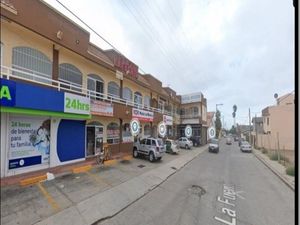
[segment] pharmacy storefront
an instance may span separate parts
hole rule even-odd
[[[60,92],[50,88],[42,87],[16,81],[1,79],[1,172],[1,177],[5,177],[38,170],[45,169],[75,162],[85,160],[85,120],[90,118],[90,100],[85,97],[68,93]]]

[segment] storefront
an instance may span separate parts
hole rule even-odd
[[[167,128],[167,132],[166,136],[169,138],[174,138],[175,134],[175,129],[177,128],[173,126],[173,118],[172,116],[164,115],[163,116],[163,122],[166,124]]]
[[[132,111],[132,118],[134,119],[138,119],[140,122],[140,134],[135,138],[141,138],[150,137],[151,135],[151,124],[153,123],[154,119],[154,113],[149,111],[133,108]]]
[[[50,88],[42,87],[16,81],[1,79],[1,177],[10,176],[27,172],[39,170],[75,162],[80,161],[85,159],[85,120],[90,117],[90,106],[89,99],[84,97],[68,93],[60,92]]]

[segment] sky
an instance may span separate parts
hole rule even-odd
[[[87,0],[83,1],[65,0],[58,0],[67,7],[104,38],[133,62],[138,65],[142,72],[149,73],[161,80],[164,86],[168,86],[180,94],[202,92],[207,100],[208,111],[216,111],[216,104],[224,104],[217,107],[224,117],[225,127],[230,128],[233,124],[232,112],[234,103],[237,105],[236,122],[240,124],[249,124],[249,107],[251,113],[251,117],[260,116],[263,108],[275,104],[274,94],[276,93],[280,96],[292,92],[295,86],[294,57],[294,10],[292,0]],[[56,0],[43,0],[90,32],[90,41],[104,49],[112,48],[68,12]]]

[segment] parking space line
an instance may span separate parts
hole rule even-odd
[[[86,171],[86,174],[92,178],[92,179],[98,183],[103,184],[103,183],[111,187],[113,187],[112,185],[107,182],[102,178],[88,171]]]
[[[52,197],[43,186],[41,183],[37,183],[37,185],[44,196],[47,200],[48,202],[52,207],[55,211],[59,211],[60,209],[60,208],[56,202]]]

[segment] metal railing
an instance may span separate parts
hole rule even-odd
[[[186,114],[184,115],[180,115],[181,119],[188,119],[197,118],[201,118],[201,114]]]
[[[47,75],[38,74],[33,71],[23,70],[4,66],[0,65],[1,71],[0,77],[8,80],[12,78],[14,79],[18,79],[50,87],[59,90],[57,91],[62,91],[69,92],[83,96],[93,99],[100,100],[108,102],[113,103],[113,102],[122,104],[127,106],[131,106],[139,109],[148,110],[160,113],[171,116],[174,114],[161,109],[152,107],[142,104],[135,103],[134,101],[130,101],[119,97],[119,96],[108,94],[98,92],[87,89],[78,84],[63,80],[56,80],[46,77]],[[17,74],[22,74],[21,76]]]

